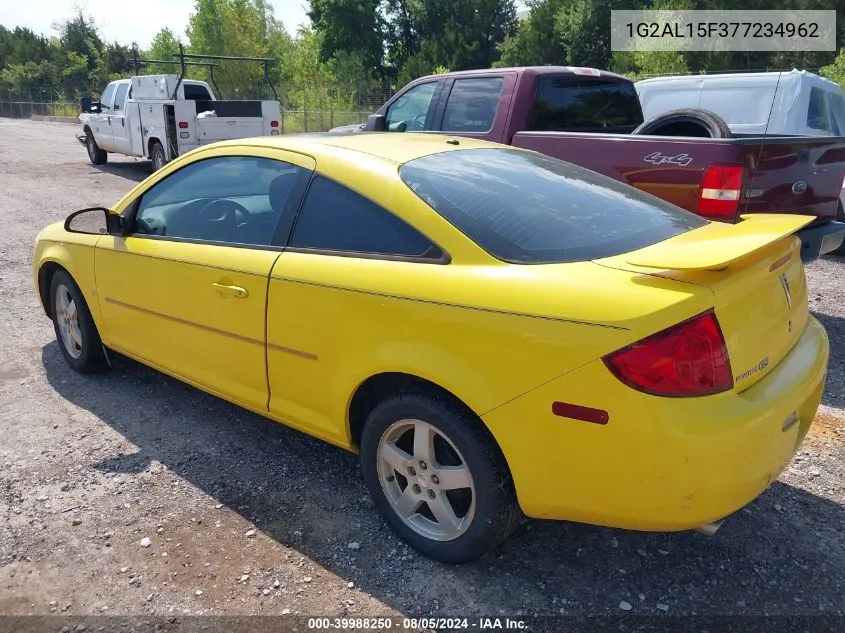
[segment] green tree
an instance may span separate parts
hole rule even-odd
[[[545,65],[565,64],[566,52],[561,35],[557,28],[556,15],[565,7],[570,4],[572,0],[533,0],[528,3],[529,11],[528,17],[520,22],[515,33],[506,37],[499,47],[501,58],[497,64],[499,66]]]
[[[321,60],[328,61],[338,54],[347,55],[347,63],[350,58],[359,60],[359,73],[367,68],[369,74],[381,71],[384,57],[385,24],[381,9],[381,0],[311,0],[308,15],[314,28],[322,34],[321,47]]]
[[[276,23],[269,8],[262,0],[197,0],[187,31],[191,53],[232,56],[262,57],[267,55],[269,49],[268,42],[270,31],[282,27]],[[259,64],[252,62],[222,61],[215,69],[215,79],[227,98],[241,98],[264,95],[263,70]],[[197,72],[201,77],[208,74]]]
[[[178,61],[176,55],[179,53],[181,41],[169,28],[163,28],[154,36],[149,49],[142,55],[147,59],[167,61]],[[145,74],[156,74],[180,72],[177,64],[151,64],[144,67],[141,71]]]

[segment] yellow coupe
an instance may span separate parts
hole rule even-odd
[[[642,530],[709,529],[763,492],[789,462],[808,430],[821,398],[828,359],[828,335],[808,311],[807,288],[795,232],[812,218],[786,215],[749,215],[736,225],[713,223],[603,176],[539,154],[484,142],[436,135],[363,133],[241,139],[196,149],[156,172],[109,209],[84,209],[39,233],[33,268],[34,282],[68,364],[81,373],[101,367],[114,350],[238,405],[360,454],[363,476],[383,517],[403,539],[430,557],[449,562],[471,561],[504,541],[521,514]]]

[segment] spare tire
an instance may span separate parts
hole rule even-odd
[[[721,138],[731,138],[731,132],[725,121],[718,115],[710,111],[697,108],[683,108],[669,111],[654,117],[638,126],[631,134],[636,135],[677,136],[690,137]]]

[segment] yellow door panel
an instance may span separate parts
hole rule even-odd
[[[137,237],[109,237],[102,238],[96,253],[97,286],[104,327],[103,336],[108,345],[183,376],[226,397],[265,410],[267,399],[264,341],[265,309],[268,273],[278,255],[278,251],[180,242]]]

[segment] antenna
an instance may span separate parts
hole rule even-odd
[[[773,112],[781,78],[783,74],[783,71],[779,71],[769,113],[764,130],[754,167],[754,171],[755,173],[758,169],[766,139],[771,118]]]

